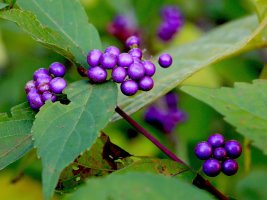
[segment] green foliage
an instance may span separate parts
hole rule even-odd
[[[266,112],[267,106],[266,104],[267,98],[265,94],[267,91],[267,81],[263,80],[255,80],[253,84],[243,83],[236,83],[234,88],[228,88],[212,89],[199,87],[187,86],[182,87],[182,90],[196,98],[206,103],[211,106],[219,112],[225,116],[225,120],[231,124],[236,127],[238,132],[249,139],[252,140],[252,144],[259,148],[267,155],[267,146],[266,148],[267,136],[266,132],[267,130],[267,117]]]
[[[42,160],[43,172],[42,172],[44,192],[45,199],[50,199],[59,177],[62,170],[74,160],[81,153],[92,146],[99,134],[99,131],[105,127],[113,113],[116,105],[117,93],[117,88],[113,82],[109,82],[99,85],[93,85],[88,83],[88,81],[82,80],[69,85],[65,92],[71,102],[67,105],[63,105],[58,102],[54,103],[50,102],[43,106],[36,116],[32,130],[34,141],[34,145],[37,149],[38,154]]]
[[[78,0],[57,0],[53,1],[49,0],[18,0],[17,2],[18,6],[24,10],[31,11],[37,18],[41,23],[41,24],[58,33],[64,40],[68,42],[67,45],[69,49],[75,57],[76,61],[84,66],[87,66],[86,60],[86,56],[89,50],[96,48],[101,48],[101,44],[99,36],[97,31],[94,26],[88,23],[88,19],[86,14],[83,8]]]
[[[173,65],[168,69],[163,69],[157,66],[157,72],[153,78],[155,83],[154,87],[151,91],[140,93],[130,98],[120,95],[118,100],[119,106],[123,108],[127,113],[131,114],[165,94],[173,88],[180,84],[184,80],[205,67],[226,58],[257,47],[264,44],[259,35],[267,25],[267,16],[259,25],[255,16],[251,16],[246,18],[229,23],[206,34],[201,38],[195,42],[170,49],[164,52],[169,53],[173,56]],[[113,121],[114,121],[120,118],[117,114],[113,117]]]
[[[0,169],[2,169],[13,162],[20,158],[32,148],[32,136],[30,132],[34,118],[35,113],[30,109],[27,103],[23,103],[12,108],[11,111],[11,116],[9,117],[7,113],[0,113]]]
[[[250,0],[253,2],[257,12],[259,19],[261,20],[266,16],[267,10],[267,1],[265,0]]]
[[[247,200],[266,200],[267,198],[267,186],[266,182],[267,178],[267,172],[266,170],[262,170],[260,171],[254,171],[249,174],[249,175],[239,182],[238,186],[237,187],[237,193],[238,199]]]
[[[169,199],[167,200],[188,199],[204,199],[206,200],[213,199],[211,196],[202,190],[200,190],[193,186],[180,180],[169,177],[162,176],[143,173],[128,173],[126,174],[113,174],[101,179],[93,179],[88,181],[85,186],[81,188],[65,198],[67,200],[84,200],[89,198],[100,200],[112,199],[121,200],[146,200],[151,199],[156,200]]]
[[[9,4],[0,2],[0,9],[3,9],[7,7],[8,5],[9,7]]]

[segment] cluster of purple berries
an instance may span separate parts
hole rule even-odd
[[[58,62],[55,62],[50,65],[48,70],[44,68],[40,68],[34,72],[33,76],[33,80],[28,81],[25,86],[25,91],[27,95],[27,99],[29,104],[31,108],[35,110],[39,110],[44,104],[46,101],[50,100],[53,102],[57,101],[56,100],[56,96],[57,94],[61,94],[64,89],[66,88],[67,84],[63,77],[65,74],[66,69],[64,65]]]
[[[175,93],[171,92],[169,92],[169,93],[165,95],[164,100],[166,105],[165,109],[153,105],[148,108],[144,116],[145,121],[159,129],[165,133],[168,134],[172,133],[176,126],[180,123],[185,121],[186,119],[186,114],[178,108],[178,97]]]
[[[213,177],[217,176],[220,172],[221,171],[226,175],[230,176],[235,174],[238,170],[238,164],[235,159],[239,157],[241,155],[242,151],[242,147],[240,143],[238,141],[234,140],[230,140],[225,142],[224,137],[220,134],[217,133],[212,135],[208,138],[208,141],[204,141],[197,144],[195,148],[195,153],[198,158],[205,161],[202,166],[202,169],[204,173],[208,176]]]
[[[183,17],[180,11],[177,7],[173,6],[166,6],[161,9],[161,13],[162,21],[158,29],[157,34],[160,39],[164,41],[168,41],[172,39],[175,34],[180,30],[184,22]]]
[[[126,53],[121,53],[119,49],[114,46],[110,46],[105,49],[104,53],[97,49],[95,49],[89,52],[87,58],[87,62],[90,66],[87,72],[88,78],[94,83],[101,83],[106,81],[108,75],[107,70],[112,70],[111,75],[113,81],[122,85],[120,87],[123,94],[127,96],[131,96],[137,93],[138,90],[147,91],[151,90],[153,88],[154,84],[152,77],[155,74],[156,68],[154,64],[151,61],[142,59],[143,55],[142,50],[139,48],[140,42],[139,38],[135,36],[130,36],[126,41],[126,45],[130,50]],[[169,67],[172,63],[172,57],[168,54],[162,54],[158,61],[161,67],[165,68]]]

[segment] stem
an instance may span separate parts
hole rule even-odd
[[[244,170],[247,175],[250,171],[251,163],[251,140],[250,140],[246,138],[245,137],[244,144]]]
[[[178,157],[162,144],[153,136],[140,125],[133,119],[120,108],[117,106],[115,109],[116,112],[122,117],[130,124],[139,132],[145,136],[147,138],[162,151],[170,158],[175,161],[180,163],[186,166],[192,170],[193,170],[192,167],[187,164]],[[209,192],[219,199],[220,200],[229,200],[229,198],[227,197],[214,187],[209,181],[204,179],[201,175],[197,174],[197,175],[193,181],[193,184],[198,187],[198,188],[203,189]]]

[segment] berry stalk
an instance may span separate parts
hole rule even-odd
[[[244,170],[247,175],[250,171],[251,165],[251,140],[247,139],[248,138],[245,138],[244,143]]]
[[[187,164],[178,157],[166,147],[162,144],[153,136],[140,125],[126,113],[119,107],[117,106],[115,109],[116,112],[130,124],[139,132],[145,136],[148,139],[162,151],[170,158],[175,161],[180,163],[186,166],[192,170],[193,170],[192,167]],[[229,198],[227,197],[214,187],[209,181],[204,179],[201,175],[197,174],[197,175],[193,181],[193,184],[198,187],[198,188],[203,189],[214,195],[216,197],[221,200],[229,200]]]

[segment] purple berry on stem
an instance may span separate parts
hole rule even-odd
[[[152,89],[154,85],[154,82],[152,78],[148,76],[144,76],[146,77],[141,78],[139,82],[139,89],[144,91],[148,91]]]
[[[87,58],[87,62],[91,67],[98,66],[100,63],[100,59],[102,55],[102,52],[100,50],[96,49],[95,49],[93,50],[92,50],[88,53]]]
[[[142,57],[142,50],[138,48],[132,48],[129,52],[129,54],[133,57],[135,57],[141,59]]]
[[[51,80],[49,85],[50,87],[51,92],[56,93],[54,94],[58,94],[62,93],[63,90],[67,87],[67,83],[64,79],[60,77],[55,77],[57,78],[54,78]]]
[[[225,145],[224,147],[227,153],[227,154],[230,158],[234,158],[234,159],[239,157],[241,155],[242,151],[242,147],[240,143],[238,141],[234,140],[230,140],[226,142],[225,141]]]
[[[161,54],[158,60],[159,65],[164,68],[169,68],[167,67],[171,66],[172,62],[172,58],[169,54],[165,53],[163,54]]]
[[[65,75],[66,69],[64,65],[59,62],[55,62],[53,63],[49,66],[49,70],[50,74],[54,75],[56,77],[63,77]]]
[[[120,87],[121,87],[121,90],[123,94],[127,96],[131,96],[137,93],[138,89],[138,85],[135,81],[131,80],[127,80],[123,82]]]
[[[207,141],[212,145],[212,147],[216,148],[217,147],[223,146],[224,144],[224,139],[223,135],[219,134],[220,133],[216,133],[211,135],[210,135]]]
[[[46,92],[44,91],[49,91],[50,89],[50,84],[48,83],[42,83],[44,84],[40,84],[37,88],[38,92],[41,93]]]
[[[127,75],[127,72],[125,68],[123,67],[119,67],[121,66],[117,67],[112,70],[112,74],[111,75],[114,82],[121,83],[124,81]]]
[[[237,173],[239,167],[237,162],[235,160],[231,159],[228,159],[223,162],[222,163],[222,171],[225,175],[230,176],[231,176]]]
[[[33,79],[36,81],[38,78],[45,77],[50,77],[49,71],[47,69],[43,68],[40,68],[36,70],[33,75]]]
[[[214,177],[218,175],[220,173],[221,169],[221,165],[219,161],[215,159],[211,158],[207,160],[203,163],[202,167],[203,171],[207,176]]]
[[[87,74],[88,77],[92,82],[97,83],[101,83],[106,81],[107,75],[107,71],[104,69],[98,66],[94,67],[92,67],[88,69]]]
[[[139,63],[134,63],[130,65],[128,69],[128,75],[131,79],[135,80],[139,80],[144,77],[145,73],[145,69],[143,65]]]
[[[145,69],[145,75],[148,76],[152,77],[155,73],[156,72],[156,68],[155,66],[151,61],[147,60],[145,61],[142,62],[142,63]]]
[[[42,77],[38,78],[35,82],[35,86],[38,87],[43,84],[49,83],[52,79],[52,77],[48,76],[46,77]]]
[[[43,102],[45,102],[49,100],[51,100],[53,102],[57,101],[56,100],[56,96],[51,93],[52,92],[46,91],[41,95],[41,97]]]
[[[120,53],[119,47],[118,49],[116,46],[110,46],[105,49],[105,53],[109,53],[112,54],[117,57]]]
[[[218,147],[214,149],[213,153],[213,157],[218,160],[222,160],[226,158],[227,157],[227,153],[225,149],[222,147]]]
[[[108,53],[104,53],[100,59],[101,66],[106,69],[111,69],[115,67],[117,63],[117,57],[115,55]]]
[[[131,49],[129,48],[133,47],[139,47],[140,43],[140,39],[136,36],[130,36],[126,41],[125,43],[127,48]]]
[[[35,81],[31,80],[26,83],[24,88],[27,95],[29,92],[31,91],[29,90],[36,89],[35,86]]]
[[[118,66],[124,67],[128,67],[134,62],[133,58],[130,54],[126,53],[121,53],[118,57],[117,64],[118,62]]]
[[[211,157],[212,153],[212,147],[208,142],[204,141],[199,143],[196,145],[194,152],[195,150],[195,154],[199,159],[204,160],[209,159]]]
[[[44,104],[42,100],[41,95],[36,92],[30,91],[27,96],[28,101],[31,108],[35,110],[39,110],[43,104]]]

